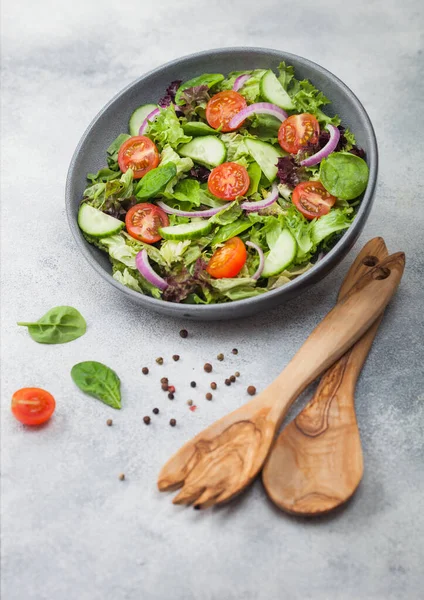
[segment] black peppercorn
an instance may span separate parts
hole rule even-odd
[[[147,425],[149,425],[151,421],[150,416],[145,416],[143,419],[144,423]]]
[[[172,357],[174,361],[179,361],[180,357],[179,355],[173,355],[173,357]]]
[[[237,355],[238,353],[238,349],[234,348],[232,350],[232,354]]]
[[[171,400],[175,399],[174,398],[174,393],[170,392],[169,394],[168,392],[168,398]]]
[[[252,396],[256,394],[256,390],[255,386],[248,386],[247,391],[248,394]]]
[[[158,408],[154,408],[152,412],[157,415],[158,413],[159,415],[159,410]]]
[[[230,386],[231,384],[231,383],[230,379],[226,379],[225,381],[225,385]]]
[[[177,422],[176,423],[176,419],[173,418],[169,420],[171,421],[169,422],[172,427],[175,427]]]
[[[231,375],[229,379],[230,379],[231,382],[235,382],[236,380],[236,379],[235,375]]]
[[[210,386],[211,388],[211,389],[215,390],[217,389],[217,385],[216,382],[211,382]]]
[[[205,396],[207,400],[212,400],[212,396],[213,397],[211,393],[209,391]]]
[[[196,382],[194,381],[193,380],[190,384],[192,388],[195,388],[196,386]]]
[[[169,387],[168,383],[163,383],[162,382],[161,387],[163,391],[168,391]]]
[[[205,363],[204,368],[205,372],[209,372],[208,373],[212,372],[212,365],[209,363]]]
[[[142,373],[146,375],[149,373],[149,369],[147,367],[143,367],[142,369]]]
[[[184,329],[180,330],[180,337],[183,338],[187,338],[188,336],[188,331]]]
[[[160,381],[163,385],[164,383],[167,384],[168,382],[168,378],[166,377],[162,377]]]

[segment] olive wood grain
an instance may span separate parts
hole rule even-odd
[[[263,483],[268,495],[277,506],[289,513],[308,516],[323,514],[346,502],[357,489],[363,473],[363,457],[354,404],[354,391],[356,382],[382,319],[382,314],[359,341],[324,374],[314,396],[297,417],[279,435],[266,461],[262,474]],[[387,249],[382,238],[375,238],[366,244],[348,271],[339,293],[339,299],[343,298],[352,286],[368,271],[387,257]]]
[[[202,508],[225,502],[241,492],[256,477],[266,458],[276,433],[288,409],[301,391],[337,360],[363,335],[382,312],[398,286],[404,267],[404,253],[398,253],[389,257],[378,266],[369,270],[316,328],[280,375],[263,392],[250,402],[217,421],[184,445],[163,467],[158,477],[158,488],[162,491],[182,488],[172,502],[178,504],[193,504],[197,507]]]

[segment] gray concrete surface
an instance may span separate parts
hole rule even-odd
[[[2,4],[2,296],[2,600],[260,600],[417,599],[423,597],[424,422],[423,335],[423,179],[422,108],[424,74],[422,49],[423,11],[420,1],[355,2],[215,1],[153,2],[6,0]],[[320,63],[342,78],[363,101],[375,125],[380,147],[381,167],[375,207],[356,249],[375,234],[384,236],[390,250],[405,250],[408,262],[402,285],[386,316],[357,388],[357,408],[365,459],[365,477],[355,497],[344,510],[320,520],[298,520],[279,512],[268,502],[259,481],[239,500],[220,510],[201,512],[173,507],[169,496],[157,493],[155,481],[160,465],[183,441],[246,399],[245,388],[250,383],[261,389],[273,379],[333,303],[350,258],[309,294],[269,314],[236,323],[191,324],[187,341],[177,335],[183,323],[162,319],[131,304],[94,274],[76,250],[64,216],[64,182],[71,155],[88,122],[110,97],[140,74],[168,60],[200,49],[246,44],[286,49]],[[37,345],[15,321],[36,318],[57,304],[70,304],[80,309],[89,323],[86,336],[62,347]],[[77,391],[68,375],[73,364],[86,358],[103,361],[118,371],[123,383],[123,409],[119,413]],[[37,430],[25,429],[10,416],[10,395],[21,386],[44,386],[57,397],[57,411],[48,426]],[[209,380],[201,366],[220,351],[229,356],[212,375],[220,385],[212,403],[203,399]],[[159,390],[158,378],[166,373],[179,389],[172,404]],[[242,373],[239,384],[224,389],[223,378],[237,369]],[[162,410],[149,428],[141,420],[156,404]],[[191,396],[200,407],[192,414],[185,403]],[[143,364],[152,368],[148,378],[140,375]],[[158,367],[153,358],[163,355],[166,365]],[[191,378],[199,383],[195,392],[188,386]],[[173,353],[182,355],[179,364],[170,360]],[[179,421],[174,429],[167,424],[172,416]],[[236,358],[229,353],[234,345],[240,350]],[[104,423],[111,416],[115,424],[110,428]]]

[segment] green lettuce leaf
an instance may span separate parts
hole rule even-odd
[[[349,228],[353,220],[352,210],[351,208],[339,209],[333,209],[329,213],[311,222],[311,237],[314,244],[317,245],[333,234],[343,230]]]
[[[221,211],[212,217],[210,218],[210,222],[220,225],[226,225],[233,222],[239,218],[242,214],[242,210],[237,202],[231,202]]]
[[[252,222],[242,217],[230,223],[219,228],[216,232],[211,242],[210,242],[212,247],[221,244],[234,237],[239,235],[245,231],[253,226]]]
[[[249,133],[257,137],[261,140],[273,144],[278,144],[278,131],[281,124],[280,120],[270,115],[256,114],[250,122],[248,129]]]
[[[122,173],[118,170],[113,170],[107,167],[101,169],[96,173],[88,173],[87,178],[92,184],[99,183],[105,183],[112,180],[120,177]]]
[[[133,171],[130,168],[126,173],[122,174],[121,172],[118,173],[119,179],[108,180],[106,183],[96,183],[86,188],[83,193],[84,199],[87,199],[89,204],[95,208],[104,209],[113,201],[118,201],[130,198],[133,194]]]
[[[240,75],[249,74],[250,78],[238,91],[246,100],[248,104],[250,104],[260,101],[260,81],[266,70],[264,69],[254,69],[256,70],[244,71],[238,71],[229,73],[228,77],[221,82],[217,87],[217,91],[232,90],[235,81]]]
[[[151,295],[152,297],[159,298],[161,297],[161,291],[149,282],[136,270],[128,269],[125,265],[118,261],[111,259],[114,280],[115,279],[123,285],[140,293]]]
[[[286,64],[283,60],[277,68],[278,72],[278,79],[285,90],[288,91],[290,84],[294,78],[294,67]]]
[[[176,262],[182,262],[184,253],[191,244],[191,240],[176,241],[178,240],[166,240],[161,243],[160,251],[161,255],[168,265],[171,265]]]
[[[297,82],[297,85],[292,93],[292,100],[298,112],[305,113],[310,113],[314,115],[322,125],[330,123],[336,126],[340,124],[341,120],[337,115],[330,117],[321,110],[321,107],[330,103],[330,100],[308,80],[304,80]]]
[[[199,207],[201,203],[201,194],[200,185],[199,181],[190,178],[186,178],[178,182],[173,192],[173,196],[174,198],[183,202],[189,203],[190,207],[189,210],[193,207]]]
[[[182,157],[168,144],[163,147],[160,157],[161,158],[160,163],[161,166],[171,162],[175,164],[177,171],[177,176],[185,173],[191,170],[194,164],[191,158]]]
[[[176,150],[179,145],[191,141],[191,137],[186,135],[176,114],[174,106],[171,104],[169,107],[160,109],[160,113],[154,121],[150,122],[147,132],[148,137],[156,144],[161,152],[167,144]]]
[[[245,144],[246,137],[236,132],[222,134],[220,137],[227,149],[227,156],[226,160],[229,162],[236,162],[243,165],[247,168],[250,163],[253,160]]]
[[[132,136],[123,133],[118,135],[115,139],[110,145],[107,150],[107,162],[109,169],[119,171],[118,158],[119,150],[123,143]]]

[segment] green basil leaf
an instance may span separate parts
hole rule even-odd
[[[224,80],[224,76],[221,74],[204,74],[187,81],[182,84],[177,91],[175,98],[175,103],[178,105],[183,104],[181,97],[182,94],[186,89],[199,86],[206,85],[210,88],[220,82]]]
[[[168,182],[176,176],[177,171],[176,166],[172,161],[168,163],[151,170],[141,179],[136,190],[136,197],[142,199],[148,199],[154,197],[165,187]]]
[[[72,307],[68,306],[58,306],[50,310],[36,322],[18,322],[18,326],[26,326],[30,335],[36,342],[48,344],[58,344],[72,341],[83,335],[86,331],[86,321],[79,311]]]
[[[102,363],[94,361],[86,361],[76,364],[71,371],[71,377],[80,390],[93,397],[116,409],[121,409],[120,379],[117,374],[111,369]]]
[[[362,158],[347,152],[336,152],[331,154],[321,162],[320,173],[320,180],[328,192],[339,199],[346,200],[351,200],[358,197],[365,189],[368,183],[369,171],[367,164]]]

